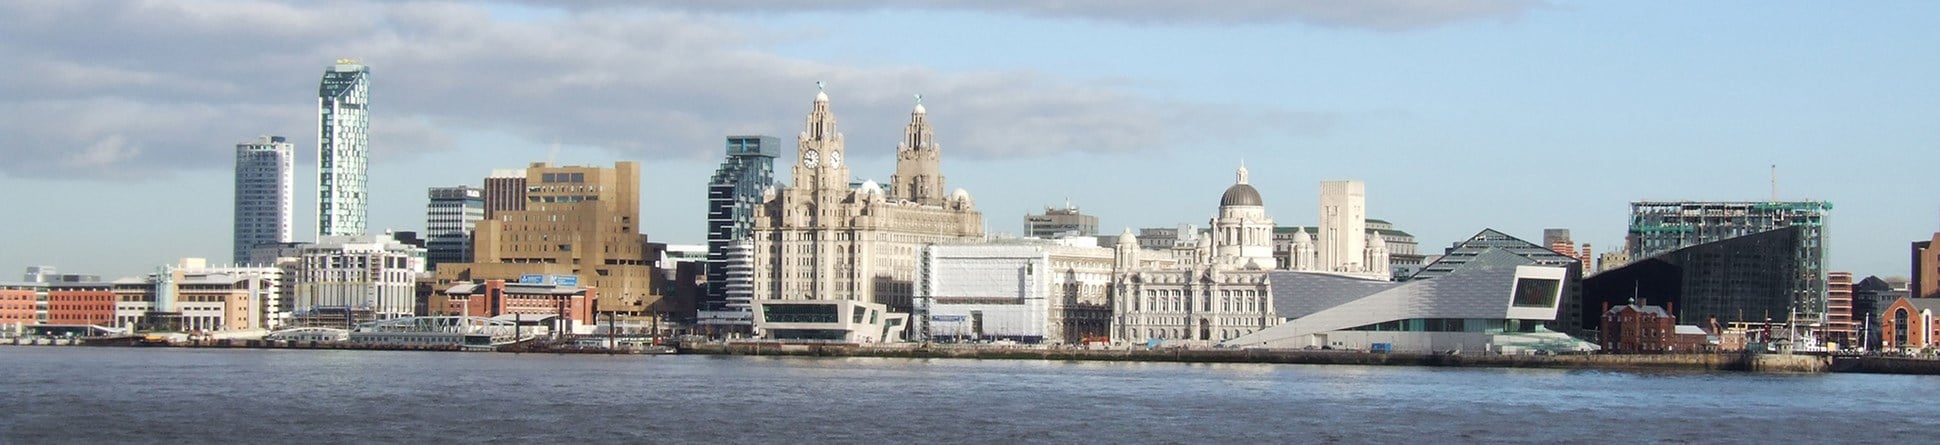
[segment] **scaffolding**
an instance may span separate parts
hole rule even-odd
[[[1793,254],[1797,265],[1794,284],[1793,312],[1798,319],[1824,322],[1827,308],[1827,273],[1824,267],[1827,249],[1824,229],[1833,206],[1831,202],[1817,201],[1711,202],[1706,201],[1640,201],[1631,203],[1631,218],[1626,239],[1626,251],[1635,261],[1689,247],[1791,227],[1800,227],[1800,239]]]

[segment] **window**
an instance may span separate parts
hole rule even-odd
[[[1894,321],[1894,345],[1903,347],[1907,346],[1908,338],[1907,326],[1909,321],[1909,315],[1907,309],[1901,308],[1895,310]]]
[[[1518,278],[1513,292],[1512,306],[1519,307],[1551,308],[1555,307],[1560,289],[1560,281],[1554,279]]]

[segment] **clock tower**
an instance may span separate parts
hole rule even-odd
[[[838,129],[826,90],[817,94],[798,139],[797,156],[789,185],[764,190],[762,204],[755,209],[750,233],[753,246],[752,299],[757,305],[766,300],[852,300],[884,305],[888,312],[907,313],[913,309],[920,250],[927,245],[976,243],[983,239],[983,220],[967,190],[945,192],[925,111],[918,105],[899,151],[898,171],[888,188],[869,180],[852,187],[844,140]],[[905,190],[899,197],[884,189]]]
[[[793,185],[796,189],[817,191],[838,199],[840,195],[847,192],[850,175],[845,160],[843,136],[837,129],[837,119],[830,109],[829,98],[825,91],[820,91],[815,98],[812,111],[806,118],[805,127],[798,137],[798,161],[793,169]]]
[[[910,121],[906,126],[904,138],[897,146],[897,158],[896,173],[891,177],[890,197],[930,205],[942,205],[945,199],[944,180],[940,167],[940,147],[934,140],[933,130],[927,119],[927,112],[921,101],[921,95],[917,95],[917,102],[910,115]]]

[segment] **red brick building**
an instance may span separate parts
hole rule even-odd
[[[48,311],[47,324],[87,324],[107,326],[115,325],[116,295],[110,283],[54,283],[49,285],[47,292]]]
[[[1697,326],[1678,326],[1672,311],[1662,307],[1638,304],[1628,304],[1612,308],[1606,307],[1601,321],[1600,334],[1602,350],[1609,353],[1685,353],[1714,351],[1713,333]]]
[[[1934,346],[1935,340],[1940,339],[1940,327],[1934,323],[1934,315],[1940,307],[1940,298],[1910,298],[1902,297],[1887,307],[1880,323],[1882,348],[1890,350],[1895,349],[1910,351],[1915,351]]]
[[[7,329],[20,325],[32,325],[37,323],[36,306],[39,286],[33,284],[18,283],[14,284],[0,284],[0,327]]]
[[[503,280],[488,280],[481,282],[455,284],[432,297],[431,307],[440,309],[439,315],[466,315],[484,317],[494,317],[510,314],[528,314],[537,316],[558,315],[574,324],[589,328],[595,324],[593,301],[597,298],[595,289],[544,283],[508,283]]]
[[[1599,331],[1602,351],[1610,353],[1660,353],[1668,350],[1675,334],[1675,318],[1662,307],[1636,304],[1632,303],[1604,310]]]

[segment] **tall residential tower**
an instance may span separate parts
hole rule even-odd
[[[317,230],[320,237],[364,234],[367,230],[368,90],[370,69],[352,60],[342,59],[325,71],[320,84],[318,108],[319,112],[317,198]]]
[[[722,310],[727,304],[729,246],[749,240],[753,226],[755,207],[760,206],[763,191],[774,185],[774,160],[779,155],[781,144],[778,138],[769,136],[727,136],[726,141],[726,158],[709,181],[707,230],[708,242],[705,301],[698,305],[704,310]],[[740,307],[745,308],[746,301],[742,301]]]
[[[239,264],[247,262],[250,249],[258,244],[291,242],[293,235],[293,145],[280,136],[260,136],[256,140],[240,143],[236,147],[233,241],[233,262]]]

